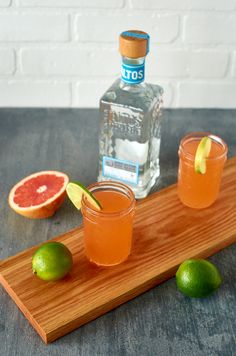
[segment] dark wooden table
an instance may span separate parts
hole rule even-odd
[[[174,278],[138,297],[49,345],[45,345],[9,297],[1,286],[0,291],[0,355],[19,356],[34,355],[76,355],[136,355],[213,356],[236,355],[236,247],[234,244],[209,259],[220,268],[224,281],[220,289],[210,297],[203,299],[191,299],[183,296],[177,290]],[[90,109],[66,110],[28,109],[0,109],[0,191],[1,195],[0,208],[1,227],[0,232],[0,259],[5,258],[29,247],[38,244],[79,225],[82,221],[68,200],[53,218],[37,221],[28,220],[14,213],[8,206],[7,199],[10,188],[20,179],[33,172],[47,169],[64,171],[73,179],[78,179],[86,185],[96,181],[98,157],[97,141],[98,129],[98,111]],[[218,134],[229,144],[229,158],[236,154],[236,110],[166,110],[163,115],[163,136],[161,148],[161,172],[162,176],[160,184],[155,190],[160,189],[176,181],[178,160],[177,151],[179,140],[187,132],[203,130]]]

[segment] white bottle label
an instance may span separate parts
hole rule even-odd
[[[103,176],[108,178],[112,178],[123,181],[124,182],[132,184],[137,184],[138,182],[139,170],[139,165],[135,163],[129,161],[111,158],[111,157],[104,156],[102,166]]]

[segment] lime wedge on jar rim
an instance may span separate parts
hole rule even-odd
[[[206,158],[208,158],[210,153],[212,142],[211,138],[207,136],[206,136],[202,138],[197,148],[196,154],[195,155],[194,168],[196,173],[205,174],[206,172]]]
[[[81,205],[83,196],[85,196],[88,201],[95,209],[100,210],[101,210],[102,207],[100,203],[94,196],[82,183],[78,182],[70,182],[67,184],[66,191],[68,196],[71,201],[78,210],[81,209]]]

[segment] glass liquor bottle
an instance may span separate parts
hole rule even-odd
[[[116,180],[121,181],[130,186],[134,193],[136,198],[141,198],[146,197],[152,187],[157,181],[160,175],[159,156],[161,135],[160,137],[160,119],[163,90],[160,86],[147,83],[144,82],[145,72],[145,58],[149,50],[149,35],[141,31],[134,30],[122,32],[120,36],[120,52],[122,56],[122,69],[121,78],[117,79],[105,93],[100,100],[100,125],[99,148],[99,172],[98,181],[111,180]]]

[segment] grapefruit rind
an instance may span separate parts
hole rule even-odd
[[[67,184],[66,191],[69,198],[76,208],[79,210],[81,209],[82,201],[83,196],[85,196],[88,201],[92,206],[98,210],[101,210],[102,207],[100,203],[94,196],[82,183],[78,182],[71,182]]]
[[[40,219],[49,217],[53,215],[57,211],[64,201],[66,194],[66,187],[69,181],[69,177],[64,173],[57,171],[40,171],[42,172],[37,172],[30,175],[24,178],[15,185],[11,190],[9,194],[8,201],[11,208],[17,213],[23,216],[33,219]],[[14,202],[14,198],[16,190],[27,181],[31,179],[42,175],[53,175],[59,177],[64,177],[64,183],[61,189],[52,197],[48,199],[44,202],[38,205],[26,207],[20,207]]]

